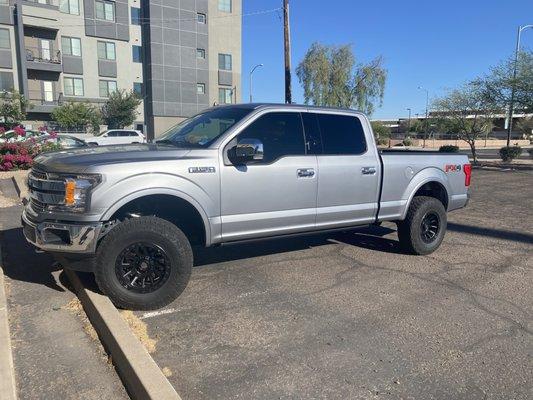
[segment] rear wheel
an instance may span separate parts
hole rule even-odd
[[[115,227],[103,238],[97,250],[95,266],[95,279],[104,294],[108,295],[114,304],[122,308],[143,310],[159,308],[168,304],[177,298],[184,290],[189,280],[193,262],[192,250],[188,240],[181,230],[168,221],[155,217],[140,217],[126,220]]]
[[[410,253],[420,255],[430,254],[438,248],[442,242],[445,234],[447,223],[447,216],[446,211],[442,203],[438,200],[432,197],[422,196],[417,196],[412,201],[405,219],[397,223],[399,240],[403,249]]]

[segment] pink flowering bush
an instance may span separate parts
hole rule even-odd
[[[20,126],[17,126],[13,128],[13,129],[17,135],[18,136],[22,136],[22,137],[26,136],[26,130]]]
[[[18,143],[5,143],[0,146],[0,171],[7,171],[23,169],[27,169],[31,168],[35,154],[29,149],[23,145]]]

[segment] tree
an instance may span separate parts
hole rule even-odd
[[[391,132],[390,127],[387,126],[380,121],[371,121],[371,124],[374,135],[376,139],[386,139],[390,137]]]
[[[516,125],[518,130],[519,130],[524,134],[526,138],[530,138],[533,134],[533,117],[528,117],[530,118],[524,118],[519,121]]]
[[[491,69],[488,75],[478,79],[477,83],[484,86],[490,100],[494,102],[495,107],[503,110],[507,109],[510,103],[513,86],[515,87],[514,104],[514,109],[527,113],[533,112],[533,51],[520,51],[517,63],[517,71],[516,78],[513,80],[513,72],[515,63],[514,58],[508,59]]]
[[[52,111],[52,119],[65,129],[80,130],[86,131],[90,128],[94,133],[99,132],[102,120],[100,112],[98,109],[90,104],[82,102],[68,102],[56,108]]]
[[[353,52],[349,45],[337,46],[327,46],[314,42],[307,52],[304,58],[297,67],[296,72],[300,83],[303,87],[305,104],[349,108],[355,107],[371,115],[377,104],[382,105],[387,73],[383,66],[383,60],[381,56],[376,58],[367,64],[356,64]]]
[[[108,126],[108,128],[123,128],[126,126],[132,125],[138,115],[137,111],[137,107],[141,104],[142,100],[136,93],[132,91],[128,92],[124,90],[118,90],[111,93],[108,99],[102,109],[102,114],[104,121]]]
[[[17,91],[0,91],[0,117],[2,117],[4,123],[8,126],[15,126],[20,124],[20,122],[26,118],[26,110],[31,109],[31,105],[25,97]]]
[[[486,91],[484,85],[476,81],[468,83],[457,89],[453,90],[445,96],[435,100],[433,106],[439,116],[436,120],[436,125],[441,131],[456,134],[459,139],[463,140],[469,144],[474,162],[477,162],[475,142],[480,136],[490,132],[492,128],[495,110],[494,105]]]

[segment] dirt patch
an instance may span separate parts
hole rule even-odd
[[[136,336],[150,354],[151,353],[155,352],[156,348],[157,340],[150,338],[147,331],[147,327],[146,323],[141,320],[131,311],[126,310],[121,312],[123,319],[127,322],[135,336]]]
[[[169,377],[173,375],[172,370],[170,368],[166,367],[165,366],[162,370],[162,372],[164,375],[164,376],[168,378]]]
[[[83,309],[82,305],[80,301],[77,297],[72,298],[66,305],[62,307],[63,309],[71,312],[81,318],[83,324],[83,328],[89,337],[95,341],[99,341],[98,335],[94,328],[90,322]]]

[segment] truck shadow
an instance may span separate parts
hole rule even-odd
[[[371,227],[353,229],[339,232],[319,233],[296,237],[268,238],[251,242],[244,242],[212,248],[194,248],[195,267],[211,264],[238,260],[307,249],[315,247],[340,243],[378,251],[397,254],[402,253],[397,240],[393,240],[382,237],[396,231],[395,230],[380,226],[369,226]]]
[[[66,290],[58,284],[53,273],[62,269],[62,267],[56,263],[51,255],[43,252],[36,252],[35,248],[28,243],[25,239],[22,232],[22,228],[13,228],[1,232],[2,259],[4,274],[13,280],[24,281],[43,285],[52,289],[62,292]]]

